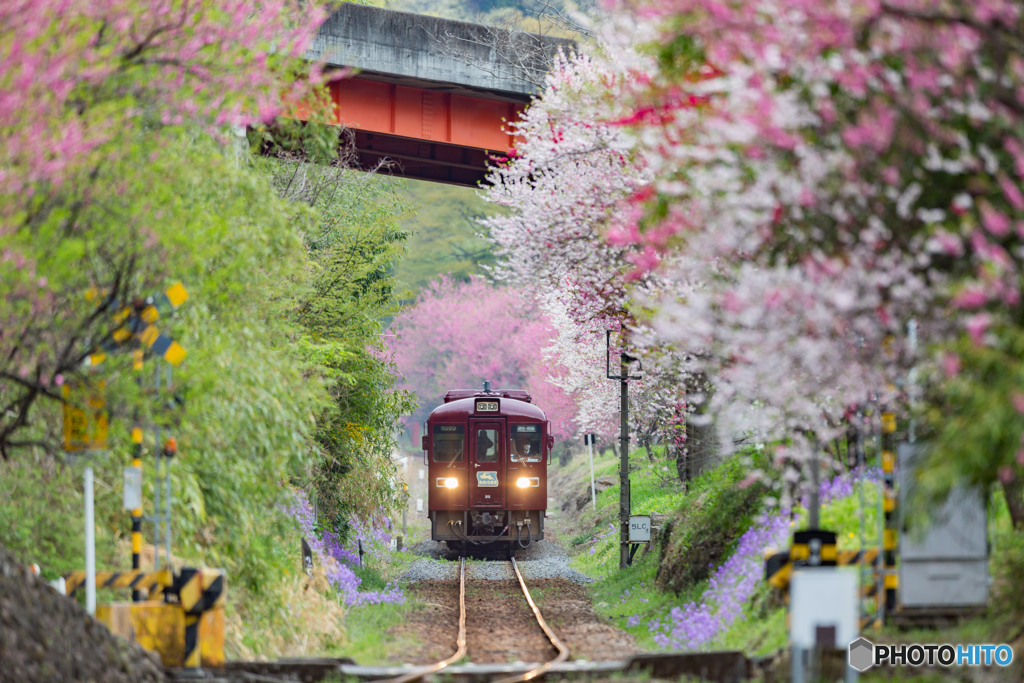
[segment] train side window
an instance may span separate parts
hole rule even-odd
[[[448,463],[461,462],[465,459],[464,449],[465,441],[464,425],[433,425],[433,456],[434,462]]]
[[[476,462],[489,463],[498,461],[498,434],[497,430],[485,429],[477,430],[477,443]]]
[[[540,462],[542,458],[542,427],[538,425],[512,425],[510,449],[511,460],[518,462]]]

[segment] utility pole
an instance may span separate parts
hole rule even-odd
[[[620,569],[627,567],[629,560],[629,518],[631,510],[629,471],[629,439],[628,404],[628,366],[624,352],[620,357],[620,525]]]
[[[629,520],[631,512],[629,470],[629,444],[628,379],[642,379],[642,374],[629,376],[629,364],[635,361],[639,363],[639,359],[627,354],[624,349],[620,352],[620,376],[610,376],[610,341],[611,331],[607,331],[606,336],[606,378],[620,381],[620,569],[626,568],[629,564]],[[642,372],[642,362],[637,370]]]

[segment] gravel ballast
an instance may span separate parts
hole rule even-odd
[[[516,561],[526,579],[543,579],[564,578],[577,584],[588,584],[595,580],[569,566],[569,558],[561,547],[551,541],[541,540],[526,549],[517,549]],[[408,581],[437,580],[458,580],[458,563],[453,561],[444,561],[439,558],[455,557],[441,542],[425,541],[410,548],[413,552],[428,556],[416,561],[405,575]],[[515,576],[508,561],[473,561],[467,567],[467,580],[513,580]]]

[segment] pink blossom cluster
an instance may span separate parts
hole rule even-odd
[[[58,187],[96,159],[97,149],[124,126],[194,124],[203,127],[269,121],[281,111],[286,98],[302,93],[302,86],[282,88],[280,58],[301,58],[326,15],[322,4],[283,0],[255,3],[250,0],[204,0],[196,3],[177,0],[14,0],[0,5],[0,194],[7,196]]]
[[[921,347],[940,347],[964,333],[979,343],[992,343],[997,327],[1019,318],[1021,260],[1024,256],[1024,48],[1020,45],[1021,5],[1003,0],[935,4],[927,0],[740,0],[646,0],[609,3],[610,19],[595,27],[600,43],[589,55],[563,59],[549,77],[546,91],[514,127],[521,140],[517,156],[492,173],[491,199],[514,210],[489,222],[514,278],[537,287],[566,311],[569,331],[613,319],[629,328],[635,345],[649,349],[664,377],[707,379],[706,399],[726,444],[753,433],[761,442],[789,441],[776,466],[799,479],[806,472],[808,455],[846,430],[850,407],[872,400],[901,411],[911,398],[902,389],[910,365],[927,366],[934,360],[913,348],[906,330],[914,323]],[[957,358],[941,355],[945,373],[958,372]]]
[[[555,61],[544,97],[526,111],[522,120],[512,124],[520,142],[511,160],[493,169],[487,199],[510,210],[484,220],[502,261],[495,274],[513,286],[533,292],[557,332],[547,352],[564,369],[553,380],[558,387],[576,399],[578,430],[611,436],[618,419],[618,385],[606,378],[606,331],[613,330],[612,375],[618,375],[618,352],[630,343],[620,333],[638,327],[629,308],[629,288],[649,291],[655,284],[653,275],[636,269],[648,257],[626,243],[605,238],[606,221],[618,210],[639,210],[633,198],[653,177],[633,161],[628,137],[619,129],[599,123],[616,104],[608,87],[618,76],[597,60],[582,56],[572,59],[562,56]],[[672,362],[661,365],[648,358],[644,380],[631,382],[630,393],[635,427],[683,402],[685,372]]]
[[[554,335],[550,318],[529,294],[510,287],[496,286],[477,276],[464,283],[445,276],[427,286],[420,294],[415,304],[395,320],[389,345],[406,388],[416,391],[421,406],[414,419],[422,421],[450,389],[479,389],[485,379],[496,389],[526,389],[552,422],[553,434],[560,439],[570,439],[575,433],[576,406],[572,394],[560,388],[558,379],[566,370],[546,352]]]

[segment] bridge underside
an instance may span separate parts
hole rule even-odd
[[[414,179],[471,187],[476,187],[485,180],[488,161],[492,154],[479,149],[424,140],[411,139],[388,134],[376,133],[355,129],[355,144],[360,168],[366,170],[374,169],[382,160],[390,162],[386,173]]]

